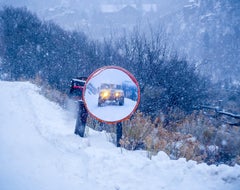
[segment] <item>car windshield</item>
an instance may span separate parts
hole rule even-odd
[[[101,84],[100,88],[103,89],[122,89],[121,85],[115,84]]]

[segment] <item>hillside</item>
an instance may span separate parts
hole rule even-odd
[[[33,189],[38,190],[69,189],[73,190],[78,189],[91,190],[89,189],[108,190],[118,189],[125,190],[137,190],[173,189],[184,190],[189,188],[198,190],[202,189],[221,190],[237,190],[240,185],[240,165],[232,167],[225,165],[214,166],[216,165],[197,164],[193,161],[186,162],[186,159],[172,160],[164,153],[160,152],[155,156],[151,160],[147,158],[147,152],[143,151],[128,151],[117,147],[109,141],[110,137],[106,132],[96,132],[88,127],[85,139],[81,138],[73,134],[75,122],[74,114],[69,111],[63,109],[54,103],[49,101],[39,94],[39,88],[28,82],[6,82],[0,81],[0,190],[28,190]]]

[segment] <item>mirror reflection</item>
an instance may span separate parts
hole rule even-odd
[[[90,113],[96,118],[102,121],[109,122],[118,122],[127,118],[135,111],[138,105],[139,101],[139,88],[135,78],[131,74],[125,70],[119,67],[114,67],[108,66],[110,67],[105,67],[100,69],[93,73],[87,81],[84,89],[83,96],[85,103],[86,107]]]

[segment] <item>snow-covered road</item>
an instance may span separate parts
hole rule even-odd
[[[112,122],[121,120],[124,118],[128,117],[133,111],[136,106],[137,102],[127,98],[124,98],[124,105],[120,106],[119,105],[118,103],[116,104],[109,102],[111,103],[105,103],[103,106],[99,107],[98,104],[98,94],[96,95],[89,95],[89,93],[86,93],[85,99],[87,102],[87,109],[97,118],[104,121]]]
[[[171,160],[165,153],[161,152],[156,156],[149,160],[145,151],[129,151],[117,148],[113,144],[109,142],[109,135],[104,132],[98,132],[91,129],[87,128],[87,137],[81,138],[73,134],[75,122],[74,114],[63,109],[54,103],[49,101],[38,93],[39,89],[35,86],[27,82],[4,82],[0,81],[0,190],[7,190],[77,190],[81,189],[86,190],[155,190],[159,189],[176,190],[174,189],[183,190],[189,189],[194,190],[239,190],[240,184],[240,166],[230,167],[225,165],[215,166],[208,166],[205,164],[198,164],[192,161],[186,162],[185,159]]]

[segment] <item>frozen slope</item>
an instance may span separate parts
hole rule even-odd
[[[81,138],[73,134],[75,122],[73,115],[46,99],[38,93],[38,88],[27,82],[0,82],[0,189],[3,190],[71,190],[118,190],[154,190],[159,189],[176,190],[174,189],[183,190],[189,189],[194,190],[226,190],[239,190],[240,184],[240,166],[231,167],[224,165],[218,166],[208,166],[205,164],[197,164],[192,161],[187,162],[183,159],[175,161],[169,159],[167,155],[161,152],[151,160],[148,159],[145,151],[128,151],[117,148],[108,140],[109,136],[104,132],[97,132],[87,128],[87,138]]]

